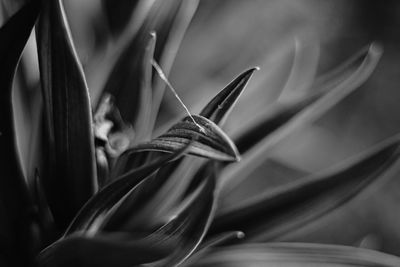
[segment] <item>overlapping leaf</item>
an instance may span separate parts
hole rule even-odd
[[[93,223],[95,219],[103,214],[105,214],[112,209],[115,204],[119,201],[136,186],[169,161],[173,160],[180,156],[187,148],[186,146],[172,154],[160,158],[149,164],[142,166],[141,168],[135,169],[119,177],[112,183],[104,187],[85,204],[68,228],[65,234],[66,236],[74,232],[88,230]]]
[[[277,112],[272,115],[267,114],[265,118],[258,121],[247,131],[239,138],[239,145],[242,151],[247,151],[242,161],[224,172],[221,182],[223,186],[223,190],[222,194],[226,194],[247,177],[253,170],[261,165],[269,156],[268,151],[275,145],[290,134],[300,128],[310,124],[319,118],[340,101],[358,88],[367,79],[374,69],[382,54],[382,50],[380,46],[376,44],[372,44],[367,50],[360,53],[333,72],[323,79],[316,82],[319,86],[319,91],[308,97],[299,100]]]
[[[60,228],[64,228],[86,201],[92,196],[96,189],[94,147],[94,143],[90,102],[85,78],[72,41],[61,0],[55,1],[45,1],[39,22],[38,33],[38,46],[40,70],[44,101],[49,153],[48,164],[50,169],[44,180],[44,186],[47,191],[50,203],[54,213],[55,219]]]
[[[104,89],[104,93],[112,95],[115,100],[115,104],[121,113],[123,119],[133,126],[135,130],[135,140],[145,141],[150,135],[148,127],[149,125],[152,107],[152,90],[151,86],[152,76],[152,72],[151,61],[153,57],[155,42],[155,35],[149,33],[144,36],[135,36],[120,56],[108,79]]]
[[[215,249],[209,253],[197,259],[194,257],[186,266],[216,267],[221,266],[239,267],[244,266],[254,267],[259,266],[305,266],[355,266],[378,267],[392,267],[400,265],[400,259],[395,256],[376,251],[351,247],[334,245],[293,243],[272,243],[268,244],[248,244]]]
[[[166,239],[161,242],[156,242],[152,239],[144,237],[137,237],[136,235],[127,233],[105,233],[92,237],[81,235],[72,235],[56,242],[41,252],[37,260],[38,265],[44,267],[56,266],[60,267],[65,266],[72,266],[83,267],[87,266],[100,267],[112,266],[125,267],[135,266],[163,259],[171,253],[176,245],[173,239]]]
[[[199,115],[205,117],[209,119],[218,125],[223,124],[224,120],[229,114],[229,112],[233,107],[238,99],[245,88],[249,80],[253,74],[255,70],[258,70],[258,68],[251,68],[241,74],[231,82],[212,99],[202,110]]]
[[[17,152],[12,103],[12,83],[16,68],[23,49],[31,32],[39,11],[38,4],[33,1],[26,5],[6,22],[0,29],[0,61],[2,65],[2,70],[0,73],[0,83],[2,86],[0,92],[0,165],[2,172],[0,180],[0,213],[1,221],[0,227],[1,245],[3,253],[0,257],[0,262],[6,262],[11,266],[24,266],[28,258],[22,258],[17,254],[25,253],[30,256],[26,247],[29,236],[28,228],[30,227],[31,220],[28,216],[28,211],[31,207],[29,196],[22,172]]]
[[[393,138],[387,140],[366,152],[352,159],[337,167],[320,174],[299,180],[267,192],[252,199],[220,211],[213,228],[213,232],[217,232],[240,229],[245,232],[247,239],[267,241],[279,239],[284,234],[324,215],[347,202],[365,188],[369,184],[390,174],[389,170],[392,164],[398,160],[400,153],[400,140],[398,135]]]
[[[196,138],[193,142],[188,151],[190,154],[213,159],[227,161],[236,161],[239,159],[239,155],[235,146],[228,136],[216,125],[211,121],[201,116],[193,115],[194,122],[191,117],[187,117],[170,128],[167,132],[147,143],[141,144],[133,148],[132,151],[153,151],[172,152],[181,148],[195,137]]]

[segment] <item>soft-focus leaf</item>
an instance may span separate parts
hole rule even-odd
[[[258,68],[251,68],[241,74],[231,82],[214,97],[202,110],[199,115],[205,117],[209,119],[218,125],[223,124],[224,120],[229,114],[230,111],[233,107],[238,99],[245,88],[249,80],[253,74],[255,70],[258,70]]]
[[[224,210],[219,211],[218,216],[214,222],[213,232],[217,233],[222,231],[235,230],[239,229],[245,232],[246,238],[254,240],[275,240],[310,221],[315,220],[347,202],[373,182],[390,174],[392,164],[398,160],[400,153],[400,147],[399,135],[387,140],[364,153],[346,161],[342,164],[325,172],[308,177],[264,193],[253,198]]]
[[[141,183],[125,196],[107,215],[100,219],[100,225],[95,231],[113,231],[120,229],[130,232],[140,231],[141,232],[151,232],[150,237],[155,236],[164,236],[164,239],[173,238],[179,240],[173,253],[159,264],[162,266],[172,266],[186,259],[199,245],[208,229],[214,214],[215,206],[215,176],[209,172],[203,177],[202,181],[197,188],[193,192],[180,202],[180,204],[164,214],[157,216],[157,207],[154,207],[155,215],[151,214],[146,204],[154,198],[163,186],[163,179],[168,179],[168,166],[166,166],[155,175],[147,179]],[[130,212],[134,209],[134,213]]]
[[[134,127],[135,133],[135,140],[144,141],[151,137],[148,129],[151,115],[152,106],[152,90],[151,86],[152,76],[152,72],[151,61],[153,57],[155,42],[155,34],[148,34],[144,36],[135,36],[120,56],[113,69],[103,91],[106,94],[111,94],[115,100],[115,104],[121,113],[122,118]]]
[[[81,235],[72,235],[56,242],[41,252],[37,259],[38,266],[43,267],[51,267],[55,266],[59,267],[68,266],[87,267],[85,266],[102,267],[116,266],[121,267],[130,267],[159,260],[171,253],[175,246],[174,240],[163,240],[163,242],[154,242],[154,240],[146,238],[137,238],[135,235],[126,233],[105,233],[92,237]]]
[[[310,39],[306,41],[296,38],[295,37],[294,48],[294,55],[292,67],[289,75],[279,97],[278,101],[289,101],[295,99],[301,98],[306,95],[314,81],[315,76],[318,68],[318,64],[320,49],[318,41]]]
[[[63,228],[68,224],[75,214],[94,193],[96,188],[94,145],[91,110],[88,91],[83,71],[75,50],[61,0],[55,1],[45,1],[39,22],[38,33],[38,45],[40,72],[43,91],[49,155],[48,162],[49,172],[44,175],[44,186],[49,198],[49,202],[54,213],[55,220],[59,227]]]
[[[179,236],[181,241],[174,253],[173,253],[163,262],[158,266],[176,266],[185,261],[197,248],[200,244],[208,230],[214,216],[216,206],[215,185],[215,172],[204,178],[205,180],[199,187],[199,193],[193,192],[196,196],[192,201],[176,214],[174,218],[168,223],[156,231],[157,234],[169,235],[174,236]]]
[[[248,126],[246,132],[245,132],[234,139],[234,142],[237,146],[240,153],[245,153],[253,147],[257,146],[257,143],[264,139],[265,137],[281,127],[300,112],[316,101],[321,97],[321,94],[316,94],[306,97],[305,99],[301,99],[289,104],[282,104],[273,108],[272,110],[252,124]]]
[[[131,231],[138,227],[151,227],[151,225],[157,225],[167,217],[170,216],[171,211],[184,202],[187,202],[188,197],[184,201],[184,192],[188,184],[191,180],[190,174],[192,173],[191,168],[196,172],[196,166],[191,165],[194,163],[193,158],[187,158],[183,157],[162,167],[154,176],[150,177],[143,183],[139,185],[128,194],[115,206],[113,211],[104,220],[107,222],[101,227],[108,231],[120,229],[127,231]],[[200,181],[204,180],[205,175],[203,175]],[[135,210],[135,213],[131,213],[130,210]]]
[[[87,230],[98,216],[107,212],[125,195],[136,186],[156,171],[166,163],[175,159],[184,153],[187,148],[186,146],[172,154],[161,157],[153,162],[126,173],[119,177],[113,182],[103,188],[84,205],[66,231],[65,236],[77,231]]]
[[[340,81],[338,83],[330,82],[326,82],[327,85],[308,100],[313,100],[313,97],[317,97],[318,101],[309,101],[305,100],[305,103],[297,103],[292,111],[290,107],[288,112],[285,108],[282,112],[285,116],[280,120],[281,113],[279,112],[273,117],[267,116],[265,127],[260,128],[256,127],[251,128],[258,138],[265,136],[244,155],[243,160],[225,171],[221,180],[222,190],[221,194],[225,194],[231,190],[248,176],[253,170],[261,165],[269,156],[269,150],[275,145],[299,128],[309,125],[319,118],[339,102],[361,86],[370,75],[377,64],[382,54],[382,50],[380,46],[376,44],[372,44],[366,52],[359,55],[349,63],[345,63],[344,70],[348,71],[352,70],[350,74],[345,71],[344,77],[337,78],[336,75],[330,75]],[[362,61],[360,65],[355,69],[352,63]],[[247,134],[247,138],[253,139],[252,134]],[[258,134],[263,131],[264,135]]]
[[[225,133],[215,124],[211,121],[203,117],[194,115],[193,118],[196,122],[196,125],[190,117],[186,117],[181,121],[172,126],[167,132],[147,143],[141,144],[131,149],[134,151],[152,151],[173,152],[182,147],[195,137],[197,138],[190,147],[188,153],[199,156],[218,160],[229,161],[236,161],[240,159],[235,145]]]
[[[37,208],[38,226],[40,227],[41,235],[42,240],[40,240],[43,244],[47,244],[55,239],[58,233],[55,228],[54,219],[52,213],[48,204],[46,196],[44,190],[42,186],[38,172],[36,172],[34,183],[35,181],[33,193],[35,201]]]
[[[113,34],[116,35],[120,34],[125,28],[128,24],[136,7],[140,1],[139,0],[123,1],[125,0],[120,1],[112,0],[102,0],[101,2],[103,7],[104,13],[110,29]]]
[[[38,4],[33,1],[26,5],[6,22],[0,29],[0,61],[2,65],[2,70],[0,73],[0,83],[2,87],[0,92],[0,166],[2,170],[2,174],[0,178],[0,216],[1,220],[0,231],[2,254],[0,257],[0,262],[4,261],[13,266],[25,266],[29,256],[27,245],[28,233],[31,220],[29,216],[31,202],[24,179],[18,155],[16,144],[15,128],[13,116],[12,101],[12,83],[16,68],[23,49],[31,32],[39,11]],[[18,253],[26,253],[27,257],[20,257]]]
[[[310,95],[289,101],[279,103],[260,118],[255,119],[254,121],[233,138],[240,152],[243,153],[250,149],[267,136],[282,126],[300,112],[330,91],[339,89],[349,85],[355,80],[357,81],[356,85],[361,84],[364,80],[368,78],[368,74],[375,66],[380,56],[380,47],[373,43],[371,46],[361,50],[351,58],[333,70],[316,79],[310,90]]]
[[[390,255],[376,251],[351,247],[334,245],[293,243],[272,243],[270,244],[250,244],[234,246],[222,248],[218,248],[205,255],[198,258],[195,258],[183,266],[198,266],[207,267],[216,266],[243,267],[241,266],[254,267],[263,266],[274,267],[282,266],[289,267],[294,266],[298,267],[302,266],[306,267],[313,266],[333,266],[337,267],[344,266],[386,267],[400,266],[400,260],[397,256]]]

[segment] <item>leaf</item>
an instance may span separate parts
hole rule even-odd
[[[27,244],[31,219],[28,212],[32,204],[23,175],[18,155],[16,143],[16,137],[12,104],[12,87],[13,79],[19,59],[31,32],[39,11],[39,7],[35,1],[31,1],[23,7],[0,28],[0,61],[2,65],[2,70],[0,73],[0,82],[1,86],[0,95],[0,165],[2,172],[0,180],[0,214],[1,222],[0,226],[1,246],[3,251],[7,251],[7,257],[3,253],[0,257],[0,262],[6,262],[13,266],[27,266],[28,257],[21,258],[18,254],[23,253],[29,254]]]
[[[135,235],[126,233],[101,233],[103,234],[92,237],[76,234],[60,240],[50,246],[40,253],[37,259],[37,263],[39,267],[56,266],[60,267],[73,265],[78,267],[91,266],[95,267],[110,266],[128,267],[156,261],[169,255],[176,245],[174,240],[163,240],[163,242],[159,242],[146,238],[137,238]]]
[[[306,99],[301,99],[289,104],[282,104],[276,107],[252,124],[248,126],[246,132],[243,133],[235,138],[234,142],[237,146],[240,153],[245,153],[257,145],[257,143],[264,139],[267,136],[277,130],[291,120],[295,116],[320,98],[322,94],[315,94],[304,98]]]
[[[249,80],[253,74],[255,70],[258,70],[258,67],[249,69],[241,74],[231,82],[214,97],[202,110],[199,115],[205,117],[209,119],[218,125],[222,124],[227,116],[246,86]]]
[[[228,266],[232,267],[247,266],[251,267],[260,266],[333,266],[337,267],[342,266],[388,267],[400,266],[400,259],[395,256],[376,251],[345,246],[318,244],[296,243],[271,243],[267,244],[250,244],[219,248],[214,250],[207,254],[196,259],[195,257],[183,266],[198,266],[207,267]]]
[[[40,18],[38,30],[38,44],[39,62],[44,102],[49,154],[48,163],[50,170],[44,176],[44,187],[49,197],[49,203],[54,213],[55,220],[60,228],[64,229],[76,213],[94,193],[96,189],[94,143],[91,110],[88,91],[83,71],[74,47],[61,0],[55,1],[45,1]]]
[[[235,165],[225,170],[221,177],[222,195],[226,194],[247,177],[253,170],[262,165],[269,156],[269,150],[286,137],[297,130],[310,124],[319,118],[343,99],[359,87],[371,74],[380,59],[382,52],[381,46],[373,43],[366,52],[358,55],[350,62],[353,63],[362,61],[360,65],[356,68],[353,64],[345,63],[345,69],[352,74],[346,73],[339,83],[333,82],[327,82],[326,87],[322,86],[322,90],[313,95],[302,104],[302,100],[294,106],[294,110],[283,110],[284,117],[280,120],[281,112],[278,112],[274,117],[267,116],[265,120],[265,128],[251,128],[252,132],[259,138],[263,135],[259,134],[263,132],[265,137],[259,140],[259,142],[248,150],[240,163]],[[256,139],[248,133],[246,139]],[[315,96],[318,100],[314,101]],[[351,68],[348,71],[347,67]]]
[[[132,151],[140,152],[141,151],[150,151],[173,152],[185,145],[193,138],[197,138],[189,148],[188,153],[194,155],[224,161],[238,161],[240,157],[234,144],[224,132],[216,125],[211,121],[201,116],[193,115],[193,119],[196,121],[196,125],[190,117],[185,117],[182,121],[175,124],[164,134],[152,140],[151,142],[142,144],[132,148]]]
[[[107,213],[114,205],[136,186],[158,170],[161,167],[168,162],[176,159],[184,153],[187,148],[186,146],[172,154],[164,156],[148,164],[124,174],[116,179],[115,181],[104,187],[85,204],[69,226],[64,235],[67,236],[74,232],[83,231],[87,230],[92,224],[95,219],[103,214]]]
[[[151,86],[152,74],[152,70],[151,61],[153,56],[156,38],[155,33],[149,34],[142,36],[135,36],[120,56],[111,73],[103,90],[103,94],[111,94],[115,100],[115,104],[121,113],[122,118],[134,127],[135,133],[135,141],[147,141],[147,138],[150,138],[149,128],[152,106],[152,90]]]
[[[129,193],[106,214],[93,224],[95,228],[88,230],[94,234],[104,232],[121,231],[134,232],[138,231],[143,232],[149,232],[149,238],[155,236],[164,237],[160,240],[176,239],[178,242],[173,253],[167,258],[162,261],[159,265],[164,266],[174,266],[183,261],[198,247],[209,227],[215,210],[215,176],[209,172],[203,177],[201,182],[194,192],[181,201],[178,205],[162,215],[158,215],[158,207],[154,207],[154,215],[149,213],[150,206],[145,205],[158,196],[160,190],[169,178],[168,171],[180,162],[178,161],[164,167],[155,175],[145,180],[132,189]],[[134,209],[134,213],[130,212]]]
[[[193,193],[195,197],[191,202],[184,206],[182,210],[177,213],[171,221],[156,231],[157,234],[176,236],[180,237],[181,242],[178,246],[174,253],[169,256],[166,260],[161,262],[158,266],[178,266],[193,254],[200,244],[208,230],[214,216],[216,206],[215,185],[215,172],[209,176],[205,177],[203,183],[199,186],[198,191]]]
[[[124,1],[119,1],[103,0],[101,1],[107,22],[111,31],[115,36],[121,33],[129,23],[131,19],[133,12],[137,6],[140,2],[140,0]]]
[[[337,208],[343,205],[360,193],[373,182],[393,174],[392,165],[397,162],[400,154],[400,136],[398,135],[385,141],[373,148],[351,159],[347,160],[340,165],[325,172],[308,177],[264,193],[244,202],[240,203],[225,210],[219,211],[212,228],[213,233],[240,229],[246,233],[246,239],[261,241],[267,241],[276,240],[311,221],[315,220]]]

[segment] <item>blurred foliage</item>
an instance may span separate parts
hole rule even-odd
[[[0,75],[1,92],[0,133],[0,162],[3,172],[0,178],[0,266],[7,266],[178,266],[311,266],[399,266],[400,218],[397,214],[400,145],[397,86],[399,82],[397,35],[399,4],[395,1],[330,0],[270,1],[155,0],[17,1],[1,0],[0,56],[4,70]],[[176,94],[172,84],[194,115],[190,113]],[[165,91],[166,85],[174,92]]]

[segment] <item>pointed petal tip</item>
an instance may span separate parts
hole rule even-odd
[[[369,47],[369,52],[375,55],[379,55],[378,56],[382,55],[384,50],[383,45],[382,43],[378,41],[375,41],[371,43]]]
[[[241,231],[238,231],[236,234],[236,238],[239,239],[243,239],[245,237],[245,233]]]

